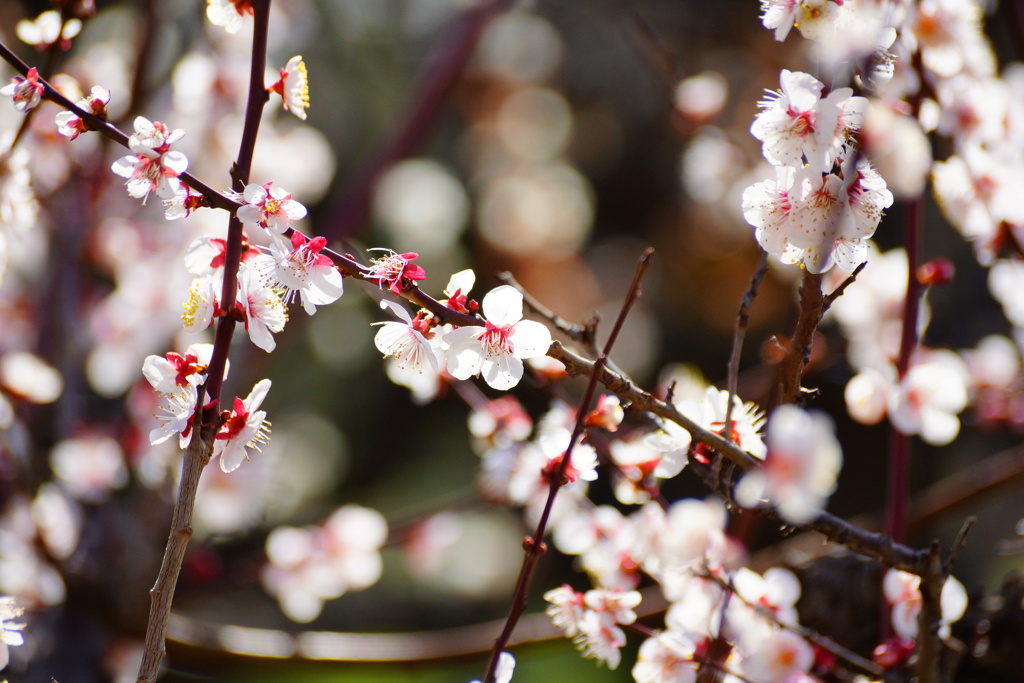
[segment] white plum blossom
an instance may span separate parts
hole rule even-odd
[[[263,185],[251,183],[244,188],[241,198],[242,205],[235,214],[242,223],[259,225],[275,233],[282,234],[290,228],[292,221],[301,219],[306,216],[307,210],[302,204],[292,199],[292,195],[280,187],[270,182]]]
[[[402,322],[391,321],[372,323],[381,326],[374,338],[375,345],[385,358],[392,357],[397,366],[403,370],[411,369],[422,373],[424,362],[428,365],[430,370],[436,372],[439,366],[438,357],[431,343],[424,335],[425,328],[421,324],[419,317],[413,319],[403,307],[393,302],[383,300],[380,308],[392,311]]]
[[[270,254],[258,256],[254,265],[260,268],[272,288],[283,291],[282,300],[289,305],[298,296],[307,315],[314,315],[317,305],[325,305],[335,302],[343,293],[343,278],[331,259],[320,252],[326,247],[326,239],[319,236],[309,240],[297,231],[293,231],[289,242],[276,234],[272,235]]]
[[[280,68],[280,80],[270,87],[269,91],[278,93],[282,98],[284,110],[289,111],[301,120],[306,120],[306,110],[310,106],[308,76],[306,66],[301,56],[295,56],[290,59],[284,68]]]
[[[24,623],[14,621],[24,614],[24,608],[19,606],[16,598],[11,596],[1,596],[0,601],[0,669],[6,668],[10,658],[9,647],[22,645],[25,641],[21,632],[24,627]]]
[[[266,421],[266,412],[259,409],[271,386],[271,380],[265,379],[256,384],[245,400],[235,397],[233,409],[222,425],[215,437],[213,457],[219,456],[220,468],[226,473],[236,470],[243,460],[248,458],[247,449],[253,449],[262,452],[261,446],[269,442],[270,423]]]
[[[77,437],[63,440],[56,444],[50,454],[51,467],[70,495],[85,503],[101,503],[107,500],[112,490],[123,488],[128,482],[128,475],[123,452],[117,441],[110,437],[97,435]]]
[[[903,638],[916,639],[918,634],[918,618],[922,605],[922,596],[920,590],[920,577],[900,570],[890,569],[886,574],[883,583],[883,589],[886,599],[892,606],[892,623],[894,631]],[[939,628],[939,636],[944,639],[950,637],[950,626],[961,618],[965,612],[968,600],[965,588],[956,578],[950,575],[943,585],[940,597],[941,618]]]
[[[782,92],[767,91],[768,96],[760,102],[762,111],[756,118],[750,129],[752,135],[763,142],[763,156],[774,165],[802,166],[805,160],[812,169],[819,172],[829,171],[849,136],[860,127],[863,113],[867,108],[867,100],[862,97],[853,97],[851,88],[838,88],[822,99],[821,94],[825,84],[808,74],[783,70],[780,77]]]
[[[184,355],[169,351],[165,356],[149,355],[143,362],[143,374],[155,391],[165,394],[174,393],[188,384],[198,387],[206,380],[206,369],[212,355],[213,345],[204,343],[197,343],[189,346]]]
[[[43,85],[39,83],[37,69],[33,67],[27,71],[27,79],[19,76],[12,77],[10,83],[0,89],[0,95],[11,97],[15,108],[19,112],[24,113],[38,106],[40,102],[45,89]]]
[[[288,319],[287,312],[278,290],[269,285],[255,267],[244,262],[239,265],[238,278],[238,293],[239,303],[245,315],[245,327],[253,343],[268,353],[273,351],[277,343],[271,333],[277,333],[282,331]]]
[[[245,22],[246,17],[252,17],[254,12],[249,0],[208,0],[206,15],[212,24],[223,27],[230,34],[237,33]]]
[[[765,447],[760,431],[764,423],[764,414],[755,404],[743,402],[738,396],[733,394],[733,409],[730,418],[730,440],[739,447],[759,459],[764,459]],[[680,413],[689,418],[705,429],[720,435],[724,435],[729,392],[709,386],[701,399],[689,399],[679,402],[676,406]],[[704,457],[706,448],[699,444],[695,449],[698,458]]]
[[[698,665],[694,658],[697,647],[696,643],[684,633],[670,629],[647,638],[640,647],[636,664],[632,670],[632,674],[636,683],[695,683],[697,677]]]
[[[500,653],[498,663],[495,672],[494,679],[495,683],[510,683],[513,675],[516,662],[514,656],[508,652],[504,651]],[[473,683],[481,683],[478,679],[470,682]]]
[[[800,636],[790,631],[775,627],[767,636],[747,645],[738,660],[740,671],[747,680],[760,681],[785,681],[796,680],[790,678],[808,671],[814,663],[814,651],[811,645]]]
[[[968,395],[967,389],[968,373],[964,362],[953,351],[933,350],[919,355],[911,361],[911,365],[897,387],[890,395],[888,410],[889,418],[895,428],[903,434],[918,435],[928,444],[939,446],[951,443],[959,433],[960,423],[958,415],[967,405]]]
[[[162,394],[161,401],[157,406],[155,416],[161,424],[149,433],[150,444],[157,445],[178,434],[180,448],[187,446],[198,399],[196,386],[190,383],[172,393]]]
[[[62,49],[81,31],[82,21],[76,18],[62,19],[60,11],[54,10],[48,10],[43,12],[34,19],[22,19],[16,25],[15,30],[17,37],[27,44],[37,47],[37,49],[44,50],[57,41],[62,41]]]
[[[586,608],[584,594],[576,591],[568,585],[564,585],[558,588],[547,591],[543,596],[544,600],[550,603],[545,612],[552,620],[553,624],[563,632],[568,638],[573,638],[580,632],[583,618]]]
[[[215,273],[195,278],[190,286],[188,298],[183,306],[182,319],[185,331],[191,333],[197,333],[209,328],[216,314],[219,310],[219,300],[222,281],[222,272]]]
[[[767,454],[763,467],[746,472],[735,490],[736,501],[746,507],[753,507],[766,500],[773,504],[784,519],[794,524],[806,523],[816,515],[836,487],[836,478],[842,465],[842,452],[831,419],[824,413],[807,411],[786,403],[775,409],[769,420],[767,430]]]
[[[347,505],[338,509],[322,525],[299,528],[281,526],[271,532],[266,541],[266,550],[269,561],[262,574],[262,582],[267,591],[276,597],[283,611],[293,621],[307,623],[319,615],[325,601],[335,599],[347,592],[367,588],[379,579],[382,569],[380,549],[388,537],[388,526],[383,516],[375,510],[356,505]]]
[[[627,643],[624,631],[605,615],[594,611],[586,611],[580,626],[580,632],[574,639],[575,646],[582,651],[582,656],[586,658],[593,658],[606,665],[610,669],[615,670],[621,661],[621,648]]]
[[[103,119],[107,117],[106,106],[110,100],[110,91],[100,86],[93,86],[90,95],[76,103],[78,107]],[[60,112],[55,116],[58,132],[74,141],[81,133],[89,130],[87,124],[76,114],[70,111],[65,110]]]
[[[455,329],[444,336],[444,340],[450,347],[447,353],[447,369],[455,378],[464,380],[481,373],[488,385],[495,389],[506,390],[517,385],[523,374],[523,359],[544,355],[551,343],[550,331],[541,323],[523,319],[523,295],[511,286],[503,285],[489,292],[481,302],[486,321],[485,327],[468,326]]]
[[[129,147],[133,154],[118,159],[111,167],[113,172],[121,177],[128,178],[126,186],[131,197],[143,199],[144,204],[150,193],[155,191],[162,199],[171,199],[180,188],[179,176],[187,170],[189,162],[184,153],[169,150],[171,145],[185,135],[182,129],[171,130],[162,122],[152,122],[141,116],[134,121],[135,134],[129,138]]]

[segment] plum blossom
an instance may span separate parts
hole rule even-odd
[[[77,500],[88,503],[101,503],[107,500],[112,490],[123,488],[128,482],[128,473],[125,463],[124,454],[118,442],[108,436],[80,436],[63,440],[56,444],[50,454],[51,467],[66,489]]]
[[[12,77],[10,83],[0,89],[0,94],[12,98],[15,109],[20,112],[24,113],[38,106],[45,91],[44,86],[39,82],[37,69],[33,67],[27,71],[26,78]]]
[[[184,153],[169,150],[171,145],[185,135],[182,129],[169,130],[162,122],[152,122],[141,116],[134,121],[135,134],[129,138],[129,147],[133,154],[118,159],[111,167],[114,173],[128,179],[126,184],[130,197],[141,198],[145,202],[150,192],[154,191],[163,199],[171,199],[180,188],[179,176],[187,170],[189,162]]]
[[[886,574],[883,583],[883,590],[887,601],[893,606],[891,618],[894,631],[902,638],[916,639],[918,634],[918,618],[922,605],[922,596],[920,590],[920,577],[900,570],[890,569]],[[939,636],[944,639],[950,637],[950,626],[962,617],[968,602],[966,590],[962,584],[952,576],[948,576],[942,588],[940,597],[941,617],[939,628]]]
[[[270,436],[270,423],[266,421],[266,412],[258,409],[268,393],[272,381],[265,378],[256,384],[245,400],[235,397],[232,411],[226,415],[224,422],[215,437],[213,457],[220,456],[220,469],[226,473],[235,471],[244,459],[248,459],[247,449],[253,449],[262,452],[261,446],[269,442]]]
[[[561,630],[568,637],[573,638],[580,632],[583,618],[586,608],[584,594],[576,591],[566,584],[558,588],[549,590],[543,596],[544,600],[552,604],[546,608],[546,614],[551,618],[554,625]]]
[[[321,525],[299,528],[282,526],[271,532],[266,541],[266,550],[269,561],[261,576],[265,589],[277,598],[283,611],[293,621],[307,623],[319,615],[325,601],[335,599],[347,592],[367,588],[379,579],[383,567],[379,550],[389,536],[385,518],[377,511],[356,505],[347,505],[338,509]]]
[[[602,394],[598,399],[597,404],[593,410],[586,416],[585,423],[588,427],[598,427],[611,432],[616,432],[624,417],[624,412],[618,397],[610,394]]]
[[[744,649],[739,667],[742,673],[748,680],[759,681],[789,681],[798,679],[791,678],[807,672],[814,663],[814,651],[810,644],[797,634],[780,628],[771,630],[767,636],[747,645]]]
[[[794,524],[802,524],[812,519],[835,489],[837,476],[842,462],[842,454],[831,419],[823,413],[805,411],[793,405],[785,404],[776,408],[768,422],[767,433],[767,455],[763,466],[744,475],[735,491],[736,501],[746,507],[753,507],[766,499],[776,507],[783,518]]]
[[[205,206],[209,206],[205,197],[200,193],[194,193],[186,182],[181,182],[179,188],[171,198],[162,200],[165,210],[164,216],[166,220],[170,221],[188,217],[195,209]]]
[[[196,409],[198,398],[197,386],[189,383],[172,393],[163,394],[154,416],[160,422],[159,426],[150,431],[149,437],[151,445],[157,445],[176,435],[179,435],[179,446],[184,449],[188,444],[191,432],[192,420]]]
[[[18,22],[15,28],[16,35],[25,43],[34,46],[40,51],[44,51],[51,45],[59,41],[62,50],[67,50],[70,46],[70,41],[81,31],[82,25],[81,19],[73,18],[62,20],[60,11],[54,10],[48,10],[43,12],[34,19],[23,19]]]
[[[396,295],[400,295],[404,287],[408,286],[411,282],[426,279],[426,274],[422,267],[411,262],[419,257],[419,253],[411,252],[399,254],[390,249],[380,248],[375,248],[368,251],[385,251],[389,253],[380,258],[372,259],[367,277],[367,281],[376,282],[381,289],[386,285],[390,291]]]
[[[230,34],[235,34],[240,30],[247,16],[253,16],[254,11],[249,0],[208,0],[206,15],[213,25],[222,27]]]
[[[574,639],[574,643],[578,649],[582,651],[582,657],[596,659],[612,670],[616,669],[621,661],[621,649],[626,643],[626,638],[623,630],[603,615],[593,611],[587,611],[581,623],[580,632]]]
[[[78,107],[102,119],[106,121],[107,115],[106,105],[110,102],[110,91],[100,86],[93,86],[90,95],[77,102]],[[65,110],[60,112],[56,115],[55,120],[59,133],[67,137],[71,140],[75,140],[81,133],[89,130],[87,123],[73,112]]]
[[[764,424],[764,414],[755,404],[743,402],[738,396],[733,394],[733,409],[730,419],[730,440],[738,446],[758,459],[763,459],[765,454],[765,446],[759,431]],[[708,386],[702,399],[690,399],[680,402],[676,406],[680,413],[689,418],[705,429],[720,435],[724,435],[729,392]],[[694,449],[698,458],[706,458],[706,447],[699,445]]]
[[[268,91],[277,93],[282,97],[284,109],[292,113],[301,120],[306,120],[306,110],[310,105],[307,68],[301,56],[295,56],[290,59],[284,68],[280,68],[280,80],[268,88]]]
[[[475,272],[471,269],[466,269],[452,275],[447,285],[443,291],[446,298],[439,301],[446,307],[461,313],[474,314],[479,306],[477,302],[469,299],[468,294],[475,283]]]
[[[386,300],[381,302],[381,309],[391,310],[402,322],[391,321],[372,323],[381,326],[374,338],[375,345],[385,358],[392,357],[400,369],[411,369],[422,372],[424,360],[430,369],[436,372],[439,366],[437,354],[425,334],[429,332],[419,315],[414,320],[405,309],[399,305]]]
[[[326,239],[318,236],[310,240],[297,231],[293,231],[289,242],[276,235],[272,236],[269,255],[264,255],[257,258],[258,267],[262,270],[272,288],[283,290],[282,300],[289,304],[298,296],[307,314],[312,316],[316,311],[316,306],[331,304],[343,294],[343,278],[331,259],[320,252],[326,245]]]
[[[185,331],[191,333],[197,333],[209,328],[215,316],[223,312],[219,307],[220,286],[223,279],[216,273],[195,278],[190,286],[188,298],[183,306],[182,318]]]
[[[143,364],[143,374],[155,390],[161,393],[170,394],[187,385],[200,386],[206,380],[206,368],[210,361],[213,348],[212,344],[198,343],[189,346],[184,356],[171,351],[164,356],[151,355],[146,357]]]
[[[245,327],[252,341],[255,345],[269,353],[276,349],[276,342],[271,333],[277,333],[282,331],[288,319],[287,312],[278,290],[268,284],[255,267],[246,263],[241,263],[238,272],[238,293],[239,301],[235,305],[240,307],[245,317]]]
[[[514,656],[508,652],[504,651],[500,653],[498,663],[495,672],[494,679],[495,683],[510,683],[513,675],[516,662]],[[478,680],[475,680],[470,683],[482,683]]]
[[[633,678],[638,683],[694,683],[697,678],[698,665],[694,659],[698,646],[692,639],[682,632],[670,629],[647,638],[640,647],[637,661],[632,671]]]
[[[292,221],[306,217],[307,211],[302,204],[292,199],[292,195],[280,187],[275,187],[271,181],[262,185],[251,183],[244,188],[241,198],[242,205],[236,212],[237,217],[242,223],[259,225],[275,233],[282,234],[290,228]]]
[[[8,665],[10,657],[9,647],[23,645],[24,639],[21,632],[26,624],[13,621],[23,615],[25,609],[18,605],[17,599],[11,596],[1,596],[0,601],[0,670]]]
[[[960,423],[958,415],[967,405],[967,369],[961,358],[951,351],[933,350],[917,356],[895,390],[890,393],[888,409],[889,418],[895,428],[903,434],[918,435],[927,443],[936,446],[950,444],[959,433]]]
[[[852,133],[860,128],[863,113],[867,108],[867,100],[862,97],[853,97],[851,88],[838,88],[821,99],[824,84],[809,74],[783,70],[780,77],[782,92],[768,91],[766,98],[760,102],[762,110],[753,123],[750,130],[752,135],[763,142],[763,156],[774,165],[802,166],[804,158],[812,169],[819,172],[829,171],[847,139]]]
[[[450,347],[447,353],[447,369],[455,378],[464,380],[481,373],[488,385],[495,389],[506,390],[517,385],[523,374],[523,359],[544,355],[551,343],[550,331],[538,322],[522,319],[523,295],[512,286],[504,285],[489,292],[483,299],[482,307],[486,320],[485,327],[468,326],[455,329],[444,336],[444,340]]]

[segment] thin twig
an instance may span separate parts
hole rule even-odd
[[[596,351],[596,342],[595,338],[598,319],[579,325],[566,320],[546,307],[537,300],[521,285],[511,273],[506,271],[498,274],[498,279],[505,284],[513,287],[523,295],[525,304],[539,316],[545,319],[554,327],[575,341],[579,342],[592,351]]]
[[[727,384],[728,394],[723,437],[727,441],[731,439],[732,423],[732,417],[734,398],[737,394],[740,359],[745,335],[749,322],[749,315],[753,302],[757,295],[760,284],[767,272],[768,265],[767,252],[761,250],[759,262],[754,274],[751,278],[750,285],[742,298],[736,321],[732,349],[727,368]]]
[[[977,520],[973,515],[965,520],[955,540],[943,565],[943,570],[946,575],[950,574],[955,563],[960,553],[965,546],[970,531],[973,527]]]
[[[939,683],[939,656],[941,649],[939,631],[942,614],[941,603],[941,592],[947,576],[941,563],[938,543],[934,542],[929,550],[926,569],[921,575],[920,590],[922,602],[918,621],[917,660],[914,667],[918,683]]]
[[[829,294],[825,296],[822,311],[823,315],[831,306],[845,291],[850,285],[854,283],[859,275],[869,263],[865,261],[856,267],[848,277]]]
[[[594,369],[577,412],[577,419],[568,446],[556,472],[551,477],[547,499],[533,536],[523,541],[526,552],[517,582],[508,616],[504,628],[495,643],[484,679],[484,683],[493,683],[500,655],[509,641],[520,617],[525,610],[529,587],[539,556],[547,550],[543,540],[546,533],[549,516],[559,489],[566,483],[565,475],[571,462],[572,450],[584,431],[586,414],[595,394],[601,371],[631,308],[641,294],[641,284],[655,252],[649,247],[640,257],[634,278],[618,317],[612,329],[604,351],[594,364]]]

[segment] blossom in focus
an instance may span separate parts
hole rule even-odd
[[[347,505],[337,509],[323,525],[300,528],[282,526],[273,530],[267,538],[266,549],[269,562],[262,572],[262,582],[267,591],[276,597],[283,611],[293,621],[307,623],[319,615],[325,601],[335,599],[347,592],[367,588],[379,579],[383,567],[379,550],[389,536],[385,518],[375,510],[355,505]]]
[[[272,181],[262,185],[251,183],[244,188],[241,199],[242,204],[235,214],[243,224],[256,224],[281,235],[290,228],[292,221],[306,217],[307,211],[302,204],[292,199],[292,195],[282,188],[273,186]]]
[[[326,239],[319,236],[309,240],[297,231],[293,231],[289,242],[276,235],[272,235],[270,254],[257,257],[257,261],[271,287],[283,291],[282,300],[288,305],[298,296],[307,314],[312,316],[316,311],[316,306],[331,304],[343,294],[343,278],[331,259],[320,252],[326,245]]]
[[[211,344],[200,343],[190,345],[184,356],[171,351],[164,356],[151,355],[146,357],[143,364],[143,374],[155,390],[165,394],[174,393],[180,388],[190,384],[197,387],[206,381],[206,368],[210,361],[213,347]]]
[[[851,88],[838,88],[822,98],[823,83],[807,73],[783,70],[780,77],[782,92],[768,91],[766,98],[759,103],[762,110],[749,129],[752,135],[763,142],[763,156],[774,165],[802,166],[805,160],[812,169],[819,172],[829,171],[849,136],[860,127],[863,112],[867,109],[867,100],[862,97],[853,97]]]
[[[503,285],[491,291],[483,298],[482,307],[486,320],[485,327],[468,326],[455,329],[444,336],[444,340],[450,347],[447,353],[447,368],[454,377],[464,380],[481,373],[488,385],[495,389],[506,390],[517,385],[523,374],[523,359],[544,355],[551,344],[550,331],[541,323],[522,319],[523,295],[513,287]]]
[[[25,43],[36,47],[38,51],[43,51],[59,40],[61,44],[61,50],[67,50],[70,46],[70,41],[81,32],[82,23],[79,19],[73,18],[63,21],[58,10],[46,10],[34,19],[23,19],[18,22],[15,28],[16,35]]]
[[[403,307],[390,301],[381,301],[381,308],[391,310],[402,322],[391,321],[372,323],[381,326],[374,338],[375,345],[385,358],[392,357],[400,369],[411,369],[422,372],[424,360],[432,371],[437,371],[439,363],[431,343],[425,336],[426,329],[419,316],[414,320]]]
[[[185,330],[190,333],[198,333],[210,327],[214,318],[223,311],[219,308],[220,284],[222,280],[217,274],[210,274],[195,278],[190,286],[188,298],[183,306],[182,318]]]
[[[918,634],[918,618],[922,605],[919,576],[891,568],[886,574],[883,583],[883,591],[887,600],[892,606],[892,623],[894,631],[903,638],[916,639]],[[950,626],[962,617],[968,602],[966,591],[963,585],[952,576],[948,576],[942,588],[940,597],[941,617],[939,628],[939,636],[944,639],[950,637]]]
[[[270,423],[266,421],[266,412],[258,409],[268,393],[271,383],[269,379],[264,379],[256,384],[246,399],[235,398],[232,411],[227,416],[215,437],[213,457],[220,456],[220,468],[226,473],[237,469],[243,459],[248,459],[247,450],[250,448],[261,452],[261,446],[269,442]]]
[[[208,205],[204,196],[200,193],[194,193],[190,187],[184,182],[180,182],[180,187],[171,198],[163,199],[162,202],[165,208],[164,218],[169,221],[176,220],[187,217],[196,209]]]
[[[307,68],[300,55],[290,59],[284,68],[280,68],[280,80],[267,89],[271,92],[275,92],[282,97],[284,109],[292,113],[301,120],[306,120],[306,110],[310,105]]]
[[[370,282],[376,282],[379,287],[387,286],[390,291],[396,295],[400,295],[403,288],[411,282],[426,279],[426,274],[422,267],[411,262],[419,257],[419,253],[411,252],[399,254],[390,249],[374,248],[369,251],[382,251],[391,252],[380,258],[372,259],[367,278]]]
[[[814,517],[834,490],[842,461],[842,454],[831,419],[823,413],[805,411],[793,405],[787,404],[778,407],[772,414],[767,426],[767,454],[763,467],[745,473],[734,493],[738,503],[746,507],[754,507],[764,500],[771,502],[783,518],[794,524],[806,523]]]
[[[755,404],[743,402],[738,396],[733,394],[733,408],[730,418],[730,440],[739,447],[759,459],[764,459],[766,449],[760,433],[761,428],[764,424],[764,414]],[[708,386],[702,399],[690,399],[680,402],[676,406],[680,413],[689,418],[705,429],[720,435],[724,435],[729,392]],[[698,459],[706,457],[704,445],[698,445],[695,449]]]
[[[44,86],[39,82],[37,69],[33,67],[27,71],[27,78],[12,77],[10,83],[0,89],[0,94],[12,98],[15,109],[20,112],[24,113],[38,106],[45,90]]]
[[[141,116],[134,121],[135,134],[129,138],[129,147],[133,154],[121,158],[114,162],[111,168],[114,173],[127,179],[126,186],[131,197],[140,198],[145,202],[150,192],[154,191],[163,199],[171,199],[180,188],[179,176],[187,170],[189,161],[183,153],[169,150],[171,145],[185,134],[181,129],[170,130],[161,122],[152,122]]]
[[[475,272],[471,269],[466,269],[452,275],[448,284],[443,291],[446,298],[439,301],[444,305],[452,310],[462,313],[475,313],[479,307],[477,301],[468,299],[468,294],[475,283]]]
[[[0,670],[8,666],[10,655],[9,646],[20,646],[25,642],[21,632],[24,627],[23,623],[14,621],[23,615],[24,609],[18,605],[16,598],[9,596],[1,596],[0,601]]]
[[[196,386],[190,383],[172,393],[162,394],[161,401],[157,406],[155,416],[161,424],[150,432],[149,437],[151,445],[157,445],[176,435],[179,435],[179,446],[184,448],[188,443],[192,425],[192,418],[195,412],[198,399],[198,394]]]
[[[260,274],[256,267],[246,263],[241,263],[238,272],[238,301],[235,305],[240,307],[245,316],[245,328],[254,344],[268,353],[276,349],[276,342],[271,333],[277,333],[282,331],[288,319],[287,312],[278,290],[268,284]]]
[[[230,34],[237,33],[242,26],[246,17],[255,15],[249,0],[208,0],[206,15],[213,25],[222,27]]]
[[[90,95],[80,100],[76,105],[80,108],[91,113],[101,119],[106,120],[107,116],[106,106],[110,100],[110,91],[100,86],[93,86]],[[65,110],[60,112],[56,115],[55,120],[59,133],[67,137],[71,140],[75,140],[81,133],[90,130],[86,122],[73,112]]]

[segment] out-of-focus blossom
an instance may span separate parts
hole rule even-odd
[[[128,473],[120,445],[113,438],[91,436],[66,439],[56,444],[50,454],[50,463],[55,473],[69,493],[78,500],[89,503],[101,503],[108,498],[112,490],[123,488],[128,483]]]
[[[227,417],[215,437],[213,457],[219,456],[220,468],[227,473],[237,469],[243,460],[248,458],[248,448],[261,452],[261,447],[270,441],[270,424],[266,419],[266,412],[258,409],[265,398],[271,386],[271,381],[265,378],[256,384],[245,400],[235,397],[233,409]]]
[[[282,300],[289,305],[298,296],[307,315],[314,315],[317,305],[325,305],[335,302],[343,293],[343,278],[331,259],[320,252],[326,247],[326,239],[318,236],[310,240],[297,231],[293,231],[289,242],[276,235],[272,236],[269,255],[258,257],[255,265],[262,270],[271,287],[283,291]]]
[[[34,403],[41,404],[53,403],[63,393],[64,383],[60,372],[32,353],[25,351],[11,351],[0,357],[0,384],[15,397]]]
[[[551,618],[554,625],[561,630],[568,638],[573,638],[580,632],[583,618],[586,608],[584,594],[576,591],[566,584],[558,588],[547,591],[542,597],[551,604],[546,608],[546,614]]]
[[[306,110],[310,105],[307,68],[300,55],[290,59],[284,68],[280,68],[280,80],[268,88],[269,91],[277,93],[282,97],[284,109],[292,113],[301,120],[306,120]]]
[[[444,340],[450,347],[446,355],[449,372],[458,379],[467,379],[480,373],[491,388],[506,390],[517,385],[523,374],[523,359],[544,355],[551,343],[550,331],[541,323],[522,319],[523,295],[515,288],[504,285],[489,292],[483,299],[482,307],[486,320],[486,327],[467,326],[455,329],[444,336]]]
[[[513,675],[516,662],[514,656],[507,652],[500,652],[498,664],[495,671],[494,679],[495,683],[510,683]],[[473,683],[481,683],[478,679],[470,682]]]
[[[716,71],[706,71],[683,80],[677,84],[674,95],[674,101],[677,110],[690,120],[699,123],[715,117],[723,108],[728,98],[728,84],[724,77]]]
[[[314,620],[319,614],[325,601],[337,598],[346,592],[367,588],[379,579],[382,567],[379,550],[388,536],[387,522],[376,510],[354,505],[347,505],[337,510],[323,525],[300,528],[279,526],[267,537],[266,550],[270,564],[265,567],[262,575],[263,585],[278,601],[285,614],[294,621],[305,623]]]
[[[981,31],[982,14],[979,4],[973,0],[922,0],[914,5],[908,6],[908,15],[903,31],[903,39],[913,51],[919,52],[925,67],[941,77],[950,77],[965,71],[976,77],[988,76],[994,69],[994,58],[990,47]]]
[[[892,624],[896,633],[903,638],[916,639],[918,634],[918,618],[922,605],[922,598],[920,590],[920,577],[900,570],[890,569],[883,580],[883,588],[886,599],[893,606],[892,615]],[[944,639],[950,637],[950,626],[962,617],[967,605],[967,594],[963,585],[952,576],[948,576],[943,585],[940,598],[941,616],[939,627],[939,636]]]
[[[683,633],[675,630],[667,630],[646,639],[640,646],[637,661],[632,671],[633,678],[638,683],[695,683],[699,665],[694,658],[697,648],[696,643]]]
[[[585,417],[585,424],[589,427],[598,427],[611,432],[617,431],[618,427],[621,423],[624,416],[624,412],[618,397],[610,394],[602,394],[598,399],[597,406]]]
[[[475,408],[470,415],[468,422],[469,431],[476,438],[489,445],[507,446],[527,438],[534,427],[529,415],[514,396],[506,395],[486,402],[483,406]]]
[[[308,213],[304,205],[292,199],[292,195],[280,187],[270,182],[263,185],[251,183],[244,188],[241,198],[242,205],[235,214],[242,223],[258,225],[278,234],[282,234],[290,228],[292,221],[302,219]]]
[[[776,408],[768,422],[767,433],[767,454],[763,466],[744,475],[735,491],[736,501],[746,507],[753,507],[766,499],[775,506],[783,518],[794,524],[806,523],[814,517],[834,490],[842,461],[842,452],[831,420],[825,413],[805,411],[787,403]]]
[[[71,556],[78,545],[83,524],[82,508],[73,502],[57,483],[49,482],[40,487],[31,504],[30,513],[39,535],[49,555],[57,560],[64,560]]]
[[[48,10],[43,12],[34,19],[22,19],[16,25],[15,30],[17,37],[27,44],[35,46],[40,52],[44,51],[51,45],[60,41],[62,50],[67,50],[70,46],[70,41],[81,32],[82,23],[78,18],[72,18],[62,21],[60,12],[56,10]]]
[[[736,659],[739,663],[739,668],[744,677],[754,681],[792,681],[793,677],[809,671],[814,662],[814,651],[810,644],[797,634],[777,627],[771,631],[767,637],[748,644]]]
[[[745,403],[734,393],[729,440],[758,459],[764,459],[765,447],[760,431],[764,423],[764,413],[753,403]],[[708,386],[702,398],[698,400],[690,399],[675,404],[680,413],[689,418],[705,429],[720,435],[724,435],[729,392]],[[696,449],[697,457],[704,457],[704,446],[698,445]]]
[[[574,642],[584,658],[593,658],[604,664],[610,669],[615,670],[621,661],[621,649],[626,643],[625,633],[613,622],[594,611],[586,611],[580,626],[580,633],[574,638]]]
[[[17,77],[12,77],[9,84],[0,89],[0,95],[11,97],[15,108],[19,112],[24,113],[38,106],[45,90],[44,86],[39,82],[37,69],[33,67],[27,71],[27,78]]]
[[[14,621],[23,615],[24,609],[18,605],[16,598],[9,596],[1,596],[0,601],[0,670],[8,666],[10,655],[8,647],[22,645],[25,641],[21,632],[26,624]]]
[[[844,391],[844,396],[848,412],[853,419],[862,424],[871,425],[879,423],[886,415],[888,407],[889,395],[894,383],[891,379],[878,370],[869,367],[864,369],[848,381]],[[890,375],[895,376],[895,368],[889,364],[886,369],[892,371]]]
[[[187,170],[189,161],[183,153],[169,150],[171,145],[185,135],[182,129],[171,130],[162,122],[152,122],[141,116],[134,121],[135,134],[129,138],[129,147],[133,154],[118,159],[111,167],[115,174],[128,179],[126,184],[130,197],[143,199],[144,204],[150,193],[154,191],[163,199],[171,199],[180,188],[179,176]]]
[[[246,18],[254,15],[254,11],[249,0],[207,0],[207,17],[214,25],[223,27],[230,34],[237,33],[244,23]]]
[[[102,119],[106,121],[107,115],[106,105],[110,102],[110,91],[100,86],[93,86],[90,95],[77,102],[78,107]],[[56,115],[55,120],[59,133],[67,137],[71,140],[75,140],[81,133],[90,130],[87,123],[76,114],[70,111],[61,111]]]
[[[952,442],[959,433],[960,422],[957,416],[967,405],[967,370],[962,360],[954,352],[938,350],[924,353],[913,359],[910,367],[897,388],[891,395],[888,410],[890,420],[896,429],[905,434],[918,435],[927,443],[937,446],[945,445]]]

